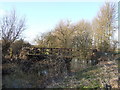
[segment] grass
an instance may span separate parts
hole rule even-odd
[[[93,66],[91,67],[90,67],[86,69],[80,70],[76,72],[75,73],[74,77],[70,76],[67,77],[69,78],[64,79],[64,81],[57,87],[60,88],[76,88],[80,89],[91,88],[98,88],[102,87],[99,81],[100,80],[95,79],[97,78],[96,73],[100,72],[100,70],[97,66]],[[72,83],[69,81],[73,80]]]
[[[25,65],[19,65],[15,63],[7,63],[3,65],[3,69],[12,69],[15,71],[11,73],[11,74],[3,76],[4,77],[3,80],[4,78],[3,85],[4,83],[7,88],[22,88],[20,87],[29,88],[37,88],[42,87],[42,84],[44,87],[45,82],[47,82],[49,80],[50,76],[46,76],[38,75],[37,71],[45,68],[42,68],[41,63],[37,63],[33,65],[32,65],[31,69],[32,69],[34,70],[30,73],[29,73],[22,71],[21,67]],[[88,88],[92,88],[97,89],[95,88],[103,87],[100,82],[100,78],[103,79],[102,76],[103,78],[105,74],[103,73],[104,74],[100,73],[103,71],[102,66],[89,66],[88,68],[78,69],[75,73],[74,71],[74,75],[70,76],[69,76],[62,81],[58,86],[55,87],[60,88],[76,88],[81,89]],[[52,69],[53,67],[50,66],[49,70],[51,70],[51,75],[53,75],[52,71],[56,71],[59,69],[55,70]],[[54,66],[54,68],[57,68],[57,67]]]
[[[94,78],[95,77],[94,74],[95,73],[99,72],[99,68],[96,66],[92,66],[88,68],[86,68],[77,72],[76,73],[76,77],[77,79],[86,78]]]

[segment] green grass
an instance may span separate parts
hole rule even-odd
[[[91,67],[81,70],[77,72],[76,73],[76,78],[78,79],[87,78],[85,79],[91,78],[95,78],[94,72],[95,73],[99,72],[99,68],[96,66],[91,66]]]
[[[76,85],[73,85],[69,84],[69,80],[71,80],[70,77],[72,76],[70,76],[64,80],[63,84],[64,82],[64,85],[62,86],[58,86],[61,88],[76,88],[80,89],[91,88],[97,88],[95,89],[102,87],[99,80],[96,78],[99,77],[95,75],[100,72],[100,71],[99,67],[95,66],[91,66],[91,67],[77,71],[78,72],[75,72],[74,78],[78,81],[80,81],[80,83]]]

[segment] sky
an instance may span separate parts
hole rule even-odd
[[[87,21],[92,21],[92,20],[97,14],[100,8],[103,4],[105,2],[1,2],[0,5],[0,16],[5,15],[5,13],[13,9],[13,8],[16,9],[18,16],[25,16],[26,18],[27,29],[23,32],[22,36],[25,40],[31,42],[29,43],[33,43],[35,38],[40,35],[41,35],[41,33],[47,32],[53,29],[58,24],[60,20],[69,20],[73,23],[80,21],[82,19],[89,20]]]

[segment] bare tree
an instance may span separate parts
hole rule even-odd
[[[100,48],[101,50],[105,50],[109,49],[112,42],[112,38],[115,30],[116,28],[116,7],[115,3],[106,2],[100,9],[100,10],[96,18],[94,19],[93,24],[93,29],[94,33],[93,31],[94,37],[94,41],[96,46]]]
[[[56,27],[51,31],[47,33],[42,34],[40,38],[36,38],[38,39],[36,40],[39,46],[42,47],[59,47],[70,48],[71,46],[72,37],[74,32],[74,30],[71,24],[70,25],[70,21],[67,21],[63,22],[65,21],[60,21]]]
[[[54,47],[54,48],[58,46],[58,44],[54,42],[56,42],[56,37],[54,36],[52,31],[49,32],[45,33],[44,32],[41,36],[37,36],[35,40],[36,44],[37,43],[39,47],[50,47],[50,48]]]
[[[58,25],[56,27],[54,33],[55,38],[56,37],[61,45],[60,47],[66,47],[64,48],[69,47],[70,48],[72,43],[71,42],[73,37],[74,31],[74,29],[72,25],[69,20],[65,21],[60,21]]]
[[[16,14],[16,12],[17,11],[13,10],[12,11],[4,16],[3,17],[0,21],[0,28],[2,32],[2,50],[4,55],[14,41],[19,38],[21,33],[26,29],[25,24],[25,18],[21,17],[20,19]]]
[[[78,50],[80,50],[80,56],[84,57],[85,58],[86,58],[89,52],[91,47],[92,47],[92,41],[91,28],[91,24],[88,22],[84,20],[79,21],[77,24],[76,24],[74,28],[75,28],[75,32],[73,40],[73,41],[72,45],[73,43],[72,47]]]

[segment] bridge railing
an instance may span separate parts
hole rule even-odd
[[[65,55],[70,55],[71,56],[72,55],[72,51],[74,51],[70,48],[37,48],[39,49],[34,49],[29,51],[29,54],[33,54],[37,55],[35,54],[42,55],[40,54],[49,55],[62,55],[60,54]]]

